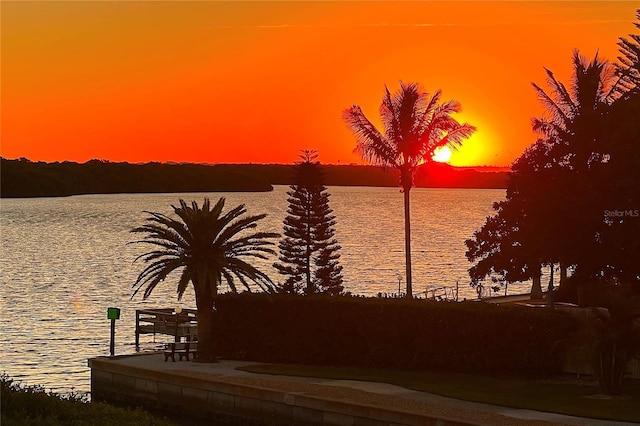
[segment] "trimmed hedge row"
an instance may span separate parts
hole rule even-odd
[[[440,370],[464,372],[535,375],[547,374],[561,371],[562,362],[560,346],[578,327],[576,320],[565,313],[540,309],[500,306],[476,302],[454,303],[398,299],[379,299],[355,297],[314,297],[256,294],[245,293],[238,295],[223,295],[216,302],[216,328],[214,337],[220,355],[224,358],[280,363],[353,366],[417,370]]]

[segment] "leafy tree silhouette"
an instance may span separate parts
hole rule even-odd
[[[273,291],[273,284],[267,275],[246,262],[247,258],[266,259],[275,252],[270,246],[275,244],[267,240],[280,236],[275,233],[261,232],[245,233],[257,227],[257,222],[267,214],[244,216],[247,211],[243,204],[223,213],[225,198],[220,198],[212,209],[206,197],[201,207],[194,200],[190,206],[180,198],[180,207],[172,206],[178,220],[160,213],[150,212],[144,225],[134,228],[132,232],[145,234],[144,239],[132,242],[152,245],[154,249],[136,258],[146,264],[133,286],[135,290],[132,298],[144,287],[143,298],[149,297],[158,284],[162,282],[175,270],[183,270],[176,286],[179,301],[189,285],[193,285],[198,310],[199,360],[206,362],[215,362],[215,349],[213,340],[214,304],[223,277],[232,291],[237,293],[236,278],[249,291],[251,281],[264,291]]]
[[[533,129],[541,136],[513,165],[508,184],[506,201],[494,204],[496,215],[488,218],[484,226],[466,241],[468,260],[477,263],[468,270],[474,285],[491,275],[494,281],[509,282],[533,278],[532,297],[539,297],[542,292],[540,284],[540,265],[560,263],[561,285],[569,265],[580,282],[592,282],[607,278],[619,282],[639,282],[640,275],[640,245],[637,238],[640,233],[640,218],[613,219],[605,214],[607,208],[633,213],[639,202],[640,126],[636,118],[640,112],[637,71],[639,45],[637,36],[631,36],[635,42],[620,42],[625,59],[615,69],[596,55],[591,62],[581,57],[577,50],[573,54],[574,74],[572,84],[568,89],[547,70],[550,95],[534,83],[535,89],[547,110],[546,117],[533,119]]]
[[[287,192],[289,205],[284,223],[284,236],[279,243],[279,263],[273,264],[279,273],[288,277],[280,287],[281,291],[288,293],[304,293],[308,295],[318,293],[337,295],[343,291],[342,267],[339,263],[339,246],[335,237],[335,219],[329,206],[329,194],[323,183],[323,173],[315,151],[304,150],[301,156],[302,161],[298,163],[295,170],[294,183]]]
[[[381,131],[372,124],[357,104],[343,112],[343,119],[356,137],[357,143],[355,150],[366,160],[375,165],[395,168],[400,171],[400,182],[404,195],[405,246],[406,270],[406,297],[413,297],[412,286],[410,204],[409,194],[413,184],[414,173],[419,165],[433,161],[432,156],[435,149],[447,145],[456,149],[463,141],[474,133],[475,127],[468,124],[460,124],[451,115],[461,110],[461,105],[456,101],[440,102],[441,91],[437,91],[431,96],[423,90],[418,83],[400,83],[400,89],[393,95],[386,86],[380,109],[383,130]]]

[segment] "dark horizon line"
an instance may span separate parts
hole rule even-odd
[[[260,163],[252,162],[222,162],[216,163],[212,162],[170,161],[160,161],[152,160],[141,162],[121,161],[117,161],[105,159],[93,158],[84,162],[69,160],[57,160],[53,161],[35,160],[25,157],[8,158],[0,155],[1,160],[14,161],[28,161],[34,163],[39,163],[52,164],[69,162],[67,163],[86,164],[95,161],[106,163],[139,165],[152,164],[181,165],[202,165],[206,166],[227,165],[279,165],[288,166],[295,165],[296,162],[287,163],[283,162],[264,162]],[[433,164],[444,165],[456,169],[472,169],[482,171],[482,169],[489,171],[510,171],[511,165],[506,166],[492,165],[457,166],[446,163],[437,162],[433,161],[428,164]],[[320,163],[324,166],[352,166],[378,167],[385,168],[381,166],[363,163]]]

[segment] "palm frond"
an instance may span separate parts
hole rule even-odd
[[[222,275],[229,288],[233,293],[238,293],[237,288],[235,285],[235,281],[233,276],[227,269],[223,269],[222,271]]]
[[[212,208],[209,199],[206,198],[200,207],[195,200],[189,204],[180,198],[178,206],[172,206],[179,221],[159,213],[147,212],[149,216],[144,225],[134,228],[133,232],[145,234],[144,238],[130,243],[151,244],[155,249],[136,257],[135,262],[143,262],[145,266],[138,276],[134,285],[133,297],[144,289],[143,298],[147,298],[159,284],[165,280],[173,271],[182,269],[177,288],[178,299],[181,299],[190,282],[206,294],[215,294],[221,279],[231,280],[230,288],[235,288],[232,275],[243,274],[243,285],[253,282],[261,288],[265,287],[264,281],[267,276],[246,262],[235,257],[266,259],[276,252],[270,247],[276,245],[268,239],[279,237],[278,234],[266,232],[254,232],[247,235],[239,235],[244,231],[255,229],[259,220],[263,219],[265,215],[242,217],[247,211],[244,205],[237,206],[223,214],[225,199],[221,197]],[[245,272],[238,272],[238,268],[244,268]]]
[[[397,104],[395,99],[389,90],[387,86],[385,86],[385,92],[381,103],[379,112],[383,128],[383,133],[387,140],[395,140],[401,137],[400,132],[400,125],[398,117]]]
[[[374,165],[389,166],[396,166],[397,155],[397,151],[387,138],[370,122],[364,114],[359,106],[355,105],[344,111],[343,118],[347,125],[356,137],[357,144],[354,152],[359,153],[365,160]]]
[[[446,140],[447,138],[447,144],[455,149],[461,145],[463,140],[467,139],[475,133],[476,127],[466,123],[460,124],[456,122],[457,126],[456,126],[447,130]]]
[[[558,120],[566,125],[570,122],[570,118],[562,107],[557,104],[545,91],[535,83],[532,83],[532,85],[537,94],[539,99],[547,109],[552,117],[556,120]]]
[[[563,83],[556,79],[554,73],[545,67],[545,71],[547,74],[547,84],[551,87],[555,104],[564,111],[564,114],[570,116],[575,114],[577,107],[571,95]]]
[[[228,224],[217,237],[216,240],[222,241],[226,241],[232,236],[244,231],[256,228],[257,226],[257,222],[261,220],[266,217],[266,214],[259,214],[261,215],[248,216],[229,224],[229,223],[232,218],[230,217],[228,222],[226,216],[224,220]]]
[[[179,282],[178,280],[177,292],[178,300],[181,300],[187,288],[189,283],[191,280],[191,273],[190,269],[186,268],[184,268],[181,276]]]
[[[437,90],[431,96],[417,83],[405,83],[400,80],[400,89],[393,94],[386,86],[380,109],[380,113],[385,133],[381,133],[366,117],[358,105],[354,106],[344,112],[343,117],[356,138],[356,147],[354,151],[373,164],[388,166],[401,170],[404,181],[408,182],[407,172],[412,176],[415,169],[422,161],[431,159],[430,155],[437,146],[446,145],[457,147],[465,137],[469,137],[475,130],[473,126],[466,124],[460,125],[451,115],[461,110],[460,104],[453,100],[440,103],[441,91]]]

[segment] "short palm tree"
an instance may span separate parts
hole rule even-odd
[[[243,216],[246,212],[245,205],[240,205],[223,214],[225,199],[221,197],[212,209],[206,197],[201,207],[194,201],[189,205],[181,198],[179,207],[172,206],[178,220],[160,213],[150,212],[145,224],[132,230],[132,232],[146,234],[144,239],[132,242],[150,244],[155,248],[137,258],[147,264],[133,285],[135,289],[132,298],[144,288],[143,298],[147,299],[159,283],[175,270],[182,270],[177,286],[178,301],[182,297],[189,284],[193,285],[198,313],[199,357],[202,361],[215,361],[215,349],[213,343],[213,328],[214,300],[223,277],[232,292],[237,292],[236,279],[249,291],[251,281],[262,290],[269,291],[274,287],[268,276],[247,262],[246,258],[266,259],[276,252],[268,246],[275,245],[267,239],[280,237],[277,233],[258,232],[248,233],[244,232],[256,228],[257,222],[267,215]]]
[[[461,124],[450,115],[461,110],[461,105],[456,101],[440,102],[441,91],[437,91],[431,96],[423,90],[418,83],[400,83],[400,90],[392,94],[386,86],[380,109],[383,131],[376,128],[364,114],[360,106],[355,105],[344,111],[343,118],[358,141],[355,151],[372,164],[395,168],[400,171],[400,181],[404,196],[406,276],[406,297],[412,297],[412,285],[410,239],[411,234],[409,194],[413,184],[413,175],[418,166],[426,162],[431,162],[434,149],[447,145],[455,148],[474,133],[475,127],[468,124]]]

